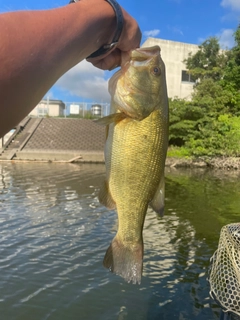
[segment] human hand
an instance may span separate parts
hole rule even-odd
[[[96,67],[105,70],[111,70],[121,65],[123,56],[126,57],[126,53],[130,51],[139,47],[141,39],[141,32],[138,24],[135,19],[131,16],[122,8],[124,22],[123,29],[120,38],[116,47],[110,51],[105,54],[98,57],[92,58],[88,58],[87,61],[92,63]]]

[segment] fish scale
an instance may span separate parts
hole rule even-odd
[[[164,165],[164,157],[158,150],[162,148],[163,140],[159,134],[161,119],[159,111],[156,111],[147,118],[141,121],[142,122],[127,119],[116,125],[112,139],[107,140],[107,144],[112,144],[111,172],[109,182],[110,191],[113,198],[117,204],[117,210],[121,223],[119,227],[118,233],[123,234],[122,239],[125,234],[136,232],[137,239],[142,230],[138,226],[143,224],[146,212],[146,206],[152,199],[159,183]],[[134,221],[140,221],[135,228],[130,229],[129,224],[133,225]],[[124,124],[128,121],[128,125]],[[146,171],[146,166],[149,169]]]

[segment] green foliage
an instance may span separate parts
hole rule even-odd
[[[239,24],[238,28],[234,34],[235,40],[235,46],[229,51],[228,56],[228,60],[224,73],[222,84],[226,86],[227,84],[231,83],[231,84],[237,92],[238,91],[240,90],[240,26]]]
[[[191,156],[190,150],[184,147],[170,147],[168,150],[167,155],[168,157],[179,158],[184,158],[189,159]]]
[[[240,156],[240,117],[234,117],[229,114],[221,114],[217,119],[206,115],[195,121],[195,129],[193,131],[194,123],[190,127],[190,131],[187,126],[182,125],[183,122],[178,122],[178,126],[175,124],[174,126],[170,125],[170,137],[174,136],[172,133],[173,130],[175,140],[170,138],[170,151],[168,152],[168,156],[180,157],[191,156]],[[178,131],[181,138],[181,142],[179,145],[178,135]]]
[[[203,156],[201,155],[210,156],[240,156],[240,119],[237,117],[232,117],[226,114],[224,114],[213,121],[206,126],[201,129],[203,139],[194,139],[190,138],[185,147],[190,149],[193,156]]]
[[[234,58],[236,65],[240,66],[240,23],[235,33],[234,34],[235,42],[235,46],[232,50]]]
[[[235,38],[235,45],[231,50],[225,51],[221,51],[217,38],[210,38],[202,43],[199,47],[199,51],[194,55],[190,55],[185,61],[187,67],[191,75],[198,79],[195,86],[191,101],[187,101],[180,99],[170,99],[169,103],[170,107],[170,117],[169,140],[170,148],[168,154],[170,156],[240,156],[240,24],[237,30],[234,34]]]
[[[176,146],[183,146],[189,138],[194,135],[197,129],[198,119],[202,118],[204,114],[202,109],[197,106],[193,106],[188,102],[184,100],[179,99],[169,100],[170,118],[169,144]]]
[[[220,46],[217,37],[211,37],[204,42],[199,46],[199,50],[195,55],[190,54],[188,59],[184,60],[188,69],[190,74],[197,79],[204,80],[202,79],[211,78],[217,80],[221,79],[222,75],[223,69],[226,65],[228,58],[227,54],[220,51]]]

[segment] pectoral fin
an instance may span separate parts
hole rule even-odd
[[[164,214],[164,208],[165,190],[165,184],[164,175],[160,181],[159,185],[153,198],[151,202],[150,201],[150,205],[155,212],[162,217]]]
[[[115,202],[112,198],[109,188],[109,186],[107,181],[104,181],[104,183],[102,187],[99,192],[98,198],[100,203],[106,207],[107,208],[111,210],[115,209],[116,208],[116,204]]]
[[[125,114],[121,112],[122,113],[117,113],[111,114],[105,117],[103,117],[99,119],[94,121],[96,123],[100,125],[108,125],[112,123],[117,123],[121,121],[127,117],[126,114]]]

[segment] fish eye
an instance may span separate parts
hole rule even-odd
[[[161,70],[158,66],[154,66],[152,69],[152,73],[157,76],[159,76],[161,74]]]

